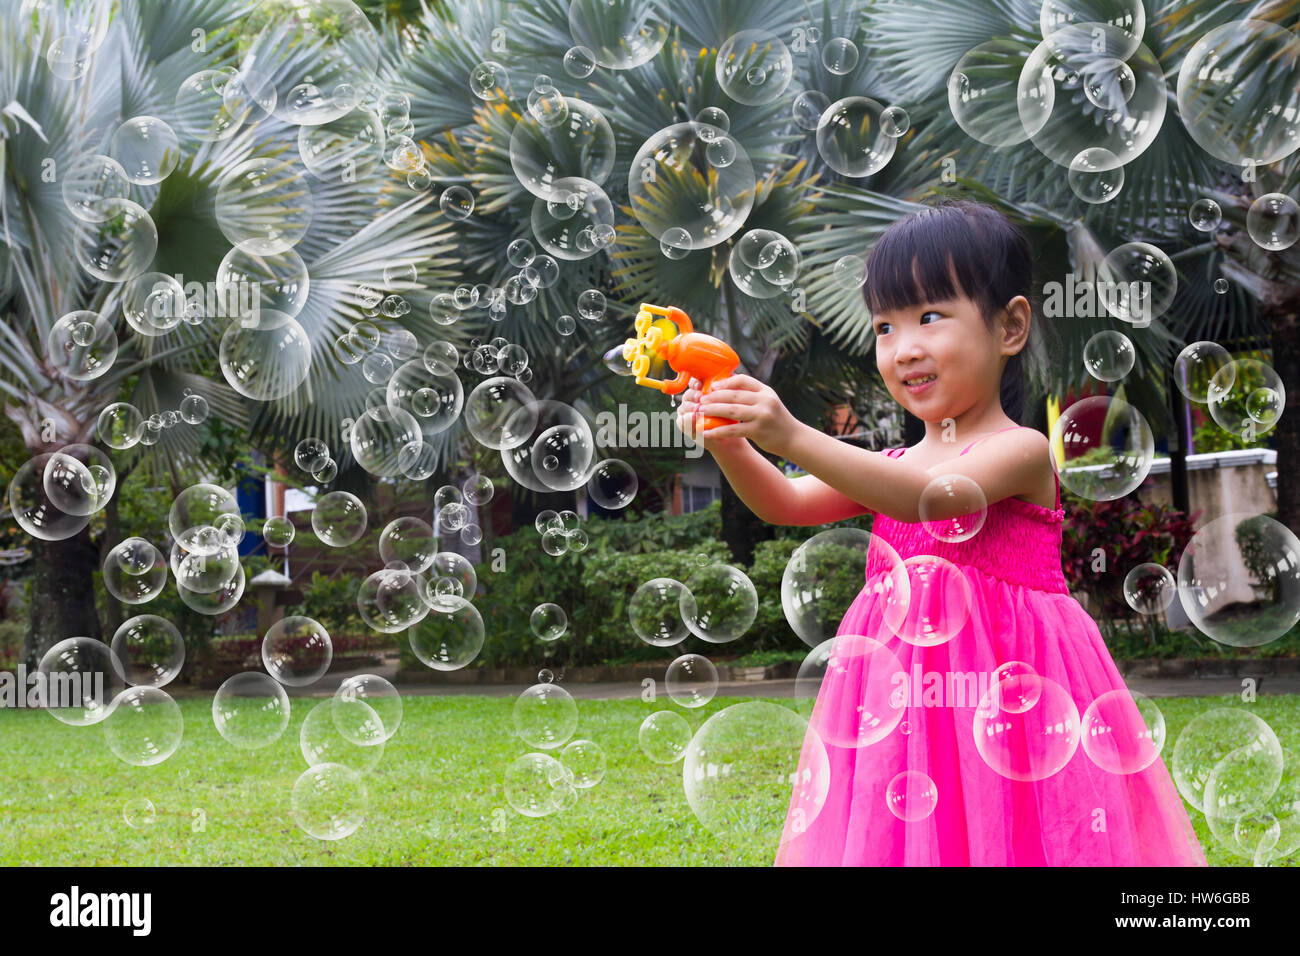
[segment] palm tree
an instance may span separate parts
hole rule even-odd
[[[305,384],[278,402],[249,401],[224,383],[217,364],[218,344],[225,325],[211,317],[200,325],[180,324],[164,337],[141,337],[122,320],[123,284],[94,281],[78,264],[75,247],[78,221],[63,200],[57,171],[69,169],[80,155],[103,152],[121,120],[142,114],[157,117],[184,129],[174,101],[182,80],[200,70],[239,66],[243,20],[252,5],[230,5],[212,0],[182,0],[166,4],[123,3],[84,77],[70,81],[54,75],[37,52],[52,43],[53,25],[37,23],[6,30],[0,41],[0,100],[4,103],[0,145],[0,222],[4,230],[0,383],[7,416],[17,423],[32,455],[92,439],[100,410],[114,401],[129,401],[146,416],[177,408],[187,389],[207,399],[213,417],[248,434],[254,447],[281,449],[307,434],[325,435],[337,449],[341,418],[360,414],[369,387],[357,371],[332,360],[331,343],[364,315],[354,293],[358,282],[381,286],[384,266],[405,261],[425,267],[419,287],[403,289],[416,307],[402,323],[414,330],[429,331],[427,282],[437,282],[449,244],[446,225],[425,213],[431,195],[411,192],[400,178],[331,183],[304,177],[317,211],[297,248],[312,275],[309,297],[297,318],[307,333],[315,360]],[[224,173],[247,159],[297,153],[297,129],[269,116],[220,142],[185,142],[179,166],[157,186],[135,187],[131,196],[150,212],[159,237],[151,269],[210,284],[231,244],[218,229],[213,202]],[[120,539],[112,501],[105,530],[96,543],[88,526],[63,541],[33,541],[33,595],[24,657],[33,664],[51,643],[73,635],[99,636],[91,580],[104,552]],[[71,380],[46,354],[50,329],[61,315],[77,309],[88,309],[113,321],[120,346],[111,369],[89,382]],[[120,478],[139,467],[176,490],[206,474],[201,429],[164,427],[155,445],[113,455]],[[391,31],[383,36],[387,56],[397,36]],[[202,43],[191,30],[203,23]]]

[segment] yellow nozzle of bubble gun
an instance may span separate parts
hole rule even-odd
[[[716,337],[694,331],[690,318],[683,310],[675,307],[666,308],[643,303],[633,324],[638,336],[625,341],[622,356],[632,367],[636,383],[673,395],[683,392],[693,377],[701,382],[701,394],[708,394],[714,381],[732,374],[739,364],[739,357],[732,348]],[[650,378],[648,372],[652,358],[663,358],[677,374],[674,379],[664,380]],[[696,421],[696,430],[702,430],[734,422],[729,419],[700,415]],[[665,318],[677,327],[678,334],[668,338],[654,320],[655,315]]]

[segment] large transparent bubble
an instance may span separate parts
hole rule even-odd
[[[1133,36],[1122,28],[1096,23],[1063,26],[1038,45],[1025,63],[1018,88],[1018,105],[1023,125],[1032,131],[1030,139],[1041,152],[1058,165],[1068,168],[1082,150],[1100,146],[1114,155],[1114,164],[1122,167],[1141,154],[1153,143],[1164,121],[1167,93],[1162,66],[1148,48],[1140,43],[1133,49]]]
[[[105,198],[94,205],[97,218],[94,222],[78,220],[73,233],[73,248],[78,262],[85,271],[95,278],[114,283],[124,282],[147,271],[157,251],[159,233],[150,215],[141,205],[124,198]]]
[[[1083,751],[1098,766],[1112,774],[1132,774],[1144,770],[1154,762],[1163,750],[1166,738],[1166,726],[1164,716],[1154,702],[1144,695],[1124,689],[1106,692],[1095,699],[1086,709],[1082,717],[1080,737]]]
[[[212,706],[214,725],[225,740],[242,749],[257,749],[270,745],[282,735],[288,724],[290,715],[290,701],[282,685],[268,675],[258,672],[244,672],[227,679],[214,694]]]
[[[305,770],[296,780],[291,795],[291,815],[298,827],[316,839],[330,841],[342,839],[352,835],[363,823],[368,805],[368,794],[364,780],[358,772],[344,765],[335,763],[323,763]]]
[[[174,170],[180,159],[180,150],[178,136],[166,122],[151,116],[137,116],[121,124],[113,135],[110,146],[110,154],[122,167],[128,180],[138,185],[152,185],[161,182]]]
[[[1164,314],[1172,303],[1177,289],[1177,272],[1169,256],[1157,247],[1145,242],[1123,243],[1107,254],[1098,271],[1097,292],[1100,303],[1112,316],[1139,327],[1146,327],[1151,320]]]
[[[221,261],[216,278],[218,294],[227,302],[252,301],[255,293],[257,309],[266,309],[291,317],[298,316],[307,300],[310,288],[310,279],[305,263],[299,254],[291,249],[277,254],[260,254],[249,246],[241,245],[232,248]]]
[[[408,632],[408,639],[412,650],[424,665],[436,670],[449,671],[464,668],[476,658],[483,646],[485,638],[484,622],[477,609],[466,599],[454,594],[433,595],[433,600],[429,601],[429,613]]]
[[[568,15],[569,28],[574,44],[582,49],[584,56],[601,66],[616,70],[631,69],[647,62],[659,53],[667,37],[666,12],[657,0],[571,0]]]
[[[879,641],[861,635],[844,634],[830,638],[813,648],[799,668],[795,689],[795,705],[825,744],[848,748],[864,747],[882,740],[898,726],[908,706],[907,696],[899,692],[899,675],[905,673],[895,654]]]
[[[429,606],[423,599],[418,576],[407,569],[385,568],[366,577],[358,589],[357,604],[360,615],[368,627],[379,632],[395,634],[412,626],[428,614]]]
[[[231,322],[220,341],[219,357],[222,374],[231,387],[244,396],[257,401],[274,401],[290,395],[306,380],[310,371],[312,354],[310,340],[304,328],[291,316],[269,309],[263,309],[256,316]]]
[[[51,326],[47,341],[47,354],[50,366],[64,377],[76,381],[91,381],[105,374],[116,361],[119,344],[113,322],[93,311],[79,310],[64,315]]]
[[[715,563],[696,569],[684,584],[684,590],[680,596],[679,609],[683,619],[692,634],[709,643],[720,644],[736,640],[747,632],[756,618],[758,609],[757,591],[749,577],[739,568],[727,564]]]
[[[164,618],[150,614],[136,615],[124,622],[115,632],[111,642],[111,649],[116,660],[121,666],[123,679],[130,685],[162,687],[169,683],[179,674],[185,659],[185,644],[176,625]]]
[[[106,737],[110,750],[122,761],[133,766],[154,766],[168,759],[181,745],[184,723],[180,707],[165,691],[153,686],[135,686],[122,691],[114,700],[111,712],[103,722]]]
[[[365,180],[377,172],[384,159],[385,131],[377,115],[362,109],[357,109],[324,125],[303,125],[299,129],[297,142],[300,156],[309,172],[317,178],[330,183],[353,183]]]
[[[558,809],[559,792],[565,782],[566,776],[563,766],[552,755],[540,753],[528,753],[516,758],[505,771],[504,790],[507,803],[517,812],[526,817],[539,818],[549,815]]]
[[[533,234],[544,249],[559,259],[575,261],[590,257],[602,248],[600,236],[608,236],[615,223],[613,206],[606,192],[594,183],[578,177],[565,177],[551,183],[551,199],[535,199],[532,210],[531,223]]]
[[[89,222],[101,222],[108,218],[108,212],[102,210],[103,202],[108,199],[124,199],[129,196],[131,185],[120,163],[107,155],[92,153],[79,156],[64,168],[61,178],[61,192],[65,203],[77,218]]]
[[[125,283],[122,299],[123,314],[131,328],[139,334],[149,337],[156,337],[164,334],[179,325],[186,315],[187,305],[183,285],[173,276],[157,272],[146,272]]]
[[[308,713],[299,732],[299,747],[304,760],[312,767],[331,763],[344,765],[360,773],[368,773],[378,765],[385,750],[384,726],[377,713],[367,702],[354,698],[342,698],[336,695],[318,703]]]
[[[562,423],[543,430],[533,443],[530,458],[535,477],[547,488],[556,491],[571,491],[583,485],[587,482],[595,452],[594,444],[590,437],[590,429],[576,424]]]
[[[1091,500],[1104,501],[1120,498],[1135,490],[1149,474],[1154,458],[1154,438],[1145,417],[1137,408],[1118,398],[1105,396],[1093,396],[1076,402],[1064,410],[1053,426],[1051,436],[1051,461],[1062,484],[1075,494]],[[1063,459],[1056,454],[1057,447],[1063,448]]]
[[[1282,859],[1300,849],[1300,753],[1281,747],[1282,771],[1271,793],[1260,802],[1261,791],[1266,790],[1275,771],[1276,754],[1267,749],[1258,749],[1248,746],[1230,752],[1215,765],[1205,783],[1206,820],[1212,833],[1224,848],[1235,855],[1262,865],[1273,859]],[[1215,810],[1230,796],[1243,797],[1255,806],[1221,816]]]
[[[1008,39],[994,39],[978,45],[963,55],[949,75],[947,86],[949,108],[958,125],[971,137],[990,146],[1004,147],[1024,142],[1047,122],[1054,100],[1054,89],[1051,74],[1045,65],[1038,64],[1034,76],[1024,75],[1028,57],[1021,43]]]
[[[203,554],[212,554],[221,549],[225,543],[220,540],[219,527],[233,516],[240,516],[239,504],[233,493],[217,485],[204,482],[187,487],[174,499],[168,514],[168,525],[173,539],[188,551]]]
[[[1263,249],[1273,252],[1281,251],[1294,245],[1300,237],[1300,203],[1290,196],[1283,193],[1268,193],[1257,198],[1252,202],[1247,214],[1247,230],[1252,240]]]
[[[586,419],[570,405],[549,400],[537,400],[512,412],[501,431],[501,456],[507,471],[514,480],[532,490],[544,493],[559,490],[574,490],[586,481],[585,474],[570,487],[564,488],[564,477],[577,478],[572,472],[562,471],[554,486],[541,479],[539,475],[560,471],[558,457],[554,467],[546,468],[548,462],[534,462],[533,456],[540,443],[546,449],[556,439],[564,439],[581,455],[583,449],[594,449],[594,436]],[[549,431],[547,444],[540,441]]]
[[[307,686],[321,678],[328,669],[333,657],[333,645],[328,631],[315,619],[303,616],[288,616],[273,624],[262,639],[261,652],[263,664],[270,675],[286,686]]]
[[[403,451],[413,444],[419,446],[423,441],[420,424],[412,412],[385,404],[370,408],[358,418],[352,427],[349,440],[352,453],[358,465],[371,474],[380,477],[394,478],[402,474],[404,464]]]
[[[297,164],[290,159],[263,157],[245,161],[223,174],[219,181],[215,202],[217,225],[233,246],[244,243],[247,250],[263,255],[271,255],[287,251],[302,239],[311,224],[314,213],[314,201],[310,187]]]
[[[1235,19],[1209,30],[1187,51],[1178,74],[1176,95],[1179,112],[1190,137],[1211,155],[1235,166],[1275,163],[1300,148],[1300,37],[1280,24],[1257,19]]]
[[[756,187],[754,168],[747,153],[728,134],[720,134],[716,128],[696,123],[679,123],[658,131],[643,144],[631,163],[628,185],[633,214],[650,235],[671,248],[686,251],[711,247],[727,240],[742,228],[754,204]]]
[[[683,758],[692,738],[692,730],[685,718],[673,711],[658,711],[645,718],[638,731],[638,744],[643,754],[653,762],[667,765]]]
[[[53,505],[66,514],[84,516],[96,513],[107,505],[116,488],[117,475],[111,460],[103,451],[90,445],[74,444],[65,446],[55,453],[47,463],[42,476],[44,491]]]
[[[803,832],[816,818],[825,804],[830,784],[830,765],[825,745],[802,717],[788,708],[766,702],[747,702],[729,706],[707,719],[688,745],[683,767],[683,785],[689,805],[700,823],[721,840],[732,844],[757,842],[772,847]]]
[[[1245,442],[1253,442],[1270,431],[1278,424],[1286,403],[1286,392],[1284,383],[1274,368],[1266,363],[1253,359],[1238,359],[1231,362],[1214,373],[1206,392],[1207,405],[1213,420],[1222,428]]]
[[[906,616],[908,604],[908,573],[899,554],[885,539],[860,529],[841,527],[819,532],[795,549],[786,565],[781,582],[781,601],[786,620],[804,643],[814,649],[836,634],[845,615],[866,584],[884,605],[884,623],[893,630],[900,628]],[[868,582],[868,567],[882,571]]]
[[[1223,346],[1211,341],[1199,341],[1186,346],[1175,361],[1174,379],[1180,390],[1189,401],[1204,404],[1208,402],[1210,387],[1219,371],[1233,361],[1231,356]],[[1225,379],[1222,384],[1229,384]]]
[[[362,674],[349,677],[342,681],[335,693],[335,699],[362,701],[374,711],[380,721],[382,740],[387,741],[393,737],[401,724],[403,707],[400,695],[392,683],[380,676],[372,674]],[[336,728],[349,740],[363,746],[373,746],[376,742],[369,730],[341,712],[334,715]]]
[[[233,137],[248,116],[248,110],[233,109],[226,104],[220,84],[223,80],[222,72],[215,70],[200,70],[186,78],[179,87],[174,102],[175,130],[188,139],[204,142],[219,142]]]
[[[486,447],[500,450],[524,444],[534,434],[536,422],[529,423],[529,419],[537,414],[537,399],[524,384],[511,377],[502,376],[490,378],[478,384],[471,392],[465,404],[464,413],[465,424],[470,433],[478,442]]]
[[[708,658],[697,654],[684,654],[673,660],[665,671],[665,688],[671,700],[684,708],[693,709],[702,707],[715,697],[718,689],[719,676],[716,668]]]
[[[311,517],[312,529],[322,543],[335,548],[347,547],[361,538],[365,531],[367,523],[367,512],[361,500],[351,493],[343,491],[334,491],[321,496],[316,500]]]
[[[464,405],[464,392],[459,376],[450,371],[444,374],[430,371],[422,359],[414,359],[403,364],[395,370],[386,385],[386,400],[389,408],[407,412],[414,416],[424,437],[429,437],[449,429],[459,417]]]
[[[103,566],[103,583],[106,590],[120,602],[130,605],[147,603],[155,598],[166,585],[168,562],[161,551],[145,539],[131,536],[112,548],[105,558]]]
[[[693,598],[688,597],[685,587],[681,582],[670,578],[654,578],[639,586],[628,603],[628,611],[632,629],[639,639],[653,646],[668,647],[680,644],[690,632],[679,608],[684,602],[689,609],[693,603]]]
[[[45,652],[38,665],[47,713],[63,723],[75,726],[84,726],[105,720],[111,712],[114,700],[124,687],[120,663],[114,660],[109,644],[87,637],[71,637],[56,643]]]
[[[1141,0],[1044,0],[1040,10],[1039,25],[1041,36],[1047,39],[1063,28],[1079,24],[1105,24],[1122,31],[1129,36],[1128,52],[1135,50],[1144,33],[1146,22],[1145,9]]]
[[[438,543],[431,526],[418,517],[408,515],[398,517],[385,526],[379,538],[379,554],[387,566],[400,561],[413,573],[419,574],[430,568],[438,551]]]
[[[7,494],[10,512],[23,531],[35,538],[47,541],[64,540],[81,532],[89,523],[89,516],[69,514],[57,508],[46,492],[44,481],[46,471],[51,468],[55,453],[42,453],[31,458],[20,467],[10,482]]]
[[[112,448],[119,450],[126,450],[138,444],[144,429],[144,417],[136,407],[127,403],[117,402],[106,406],[101,412],[97,420],[97,435],[100,441]]]
[[[201,592],[193,591],[178,582],[177,593],[184,604],[196,613],[208,616],[216,616],[224,614],[234,608],[243,596],[247,580],[242,564],[236,564],[234,576],[212,592]]]
[[[1199,630],[1221,644],[1237,647],[1258,647],[1284,636],[1300,618],[1300,541],[1290,529],[1269,516],[1232,513],[1211,520],[1193,535],[1180,559],[1178,569],[1178,595],[1190,620]]]
[[[742,31],[731,36],[719,48],[715,64],[715,72],[719,84],[727,95],[738,102],[749,105],[760,105],[770,103],[778,99],[788,86],[793,76],[793,60],[785,44],[775,35],[763,30],[756,29]]]
[[[1057,682],[1033,673],[1018,673],[996,683],[984,693],[975,712],[973,730],[976,749],[989,767],[1002,776],[1015,781],[1037,781],[1046,779],[1059,772],[1074,755],[1080,741],[1080,717],[1069,692]],[[1007,684],[1015,684],[1014,691],[1008,688]]]
[[[381,44],[378,34],[362,10],[350,0],[312,0],[307,4],[294,0],[268,0],[256,7],[241,30],[254,38],[244,52],[243,69],[253,69],[273,78],[277,104],[274,110],[276,117],[289,124],[318,125],[334,121],[351,111],[361,100],[360,90],[374,80],[379,64]]]
[[[516,176],[525,189],[540,199],[568,201],[573,190],[557,190],[558,181],[577,177],[599,185],[604,183],[613,168],[615,156],[615,138],[610,124],[595,107],[581,100],[564,98],[570,118],[562,124],[549,126],[528,112],[516,123],[509,144],[510,161]]]
[[[571,695],[562,687],[549,683],[539,683],[528,688],[517,698],[513,710],[513,720],[516,733],[527,745],[542,750],[551,750],[562,746],[572,737],[577,725],[577,706]]]
[[[818,152],[827,165],[842,175],[853,178],[867,177],[884,168],[894,154],[899,139],[888,131],[888,124],[881,122],[886,107],[875,100],[862,96],[849,96],[832,103],[821,116],[816,132]]]
[[[801,256],[796,246],[782,234],[768,229],[751,229],[743,234],[739,241],[734,244],[728,262],[728,269],[732,279],[740,290],[752,298],[772,298],[788,292],[794,285],[801,263]]]
[[[1244,709],[1216,707],[1198,715],[1185,726],[1176,739],[1169,765],[1175,783],[1181,796],[1198,810],[1205,812],[1205,787],[1216,766],[1229,754],[1240,749],[1248,749],[1281,760],[1282,748],[1274,731],[1264,720]]]

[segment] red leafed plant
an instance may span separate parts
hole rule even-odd
[[[1132,497],[1106,501],[1089,501],[1063,492],[1064,515],[1062,566],[1067,583],[1073,588],[1087,593],[1101,613],[1104,632],[1113,633],[1114,620],[1138,616],[1128,607],[1123,594],[1123,581],[1129,570],[1140,564],[1150,562],[1165,566],[1176,577],[1177,563],[1194,532],[1194,523],[1201,512],[1188,513],[1166,505],[1145,505]],[[1104,565],[1098,559],[1104,555]]]

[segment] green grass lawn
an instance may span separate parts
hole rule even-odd
[[[662,767],[647,760],[636,744],[639,724],[651,711],[672,707],[666,702],[580,700],[577,735],[598,741],[609,759],[605,780],[562,813],[534,820],[511,811],[502,793],[505,767],[526,749],[512,732],[512,697],[406,696],[403,722],[377,769],[366,778],[371,801],[365,824],[349,839],[319,842],[301,831],[290,816],[290,789],[305,765],[298,748],[298,730],[315,700],[295,699],[289,728],[275,744],[258,751],[240,751],[222,740],[212,724],[209,697],[181,699],[186,729],[181,749],[159,766],[140,768],[122,763],[108,750],[101,727],[67,727],[40,711],[0,710],[0,864],[99,865],[447,864],[452,865],[770,865],[774,848],[764,844],[733,846],[722,843],[696,821],[682,791],[682,763]],[[1264,696],[1249,707],[1274,728],[1285,747],[1300,743],[1300,698]],[[1178,732],[1193,717],[1212,706],[1243,706],[1234,698],[1165,698],[1158,701],[1168,724],[1167,761]],[[146,829],[130,829],[121,816],[126,801],[147,796],[157,808],[156,824]],[[1190,813],[1212,866],[1244,864],[1218,847],[1198,811]],[[739,700],[718,698],[688,718],[695,729],[708,715]],[[1300,865],[1299,854],[1277,864]]]

